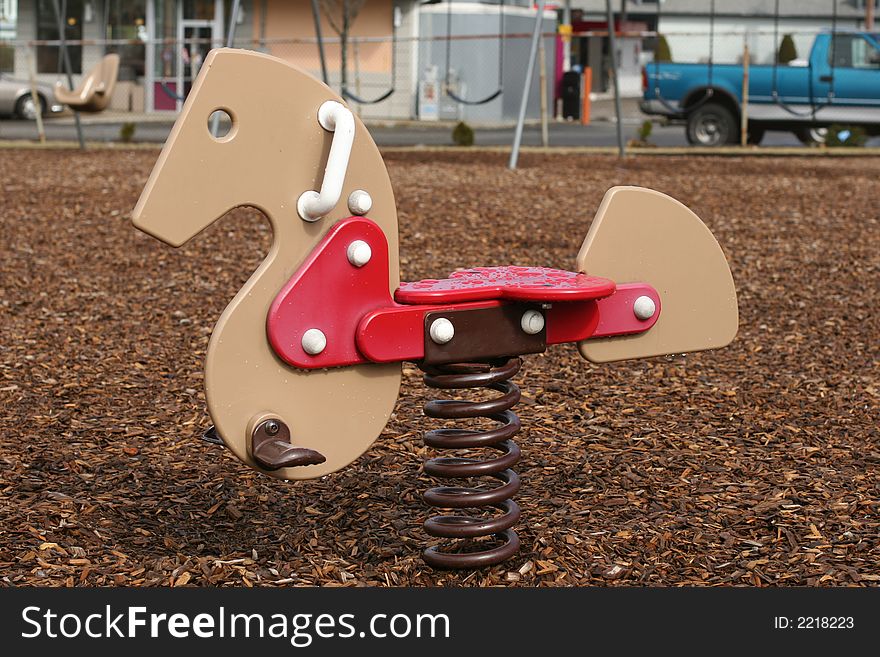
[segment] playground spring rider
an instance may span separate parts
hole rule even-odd
[[[521,395],[511,380],[520,368],[522,355],[542,352],[550,345],[576,341],[584,358],[602,362],[716,348],[731,342],[738,327],[734,284],[723,253],[708,229],[684,206],[659,192],[633,187],[609,189],[588,232],[573,272],[537,267],[474,268],[454,273],[445,279],[399,284],[397,218],[392,189],[381,156],[366,129],[327,86],[277,58],[245,51],[221,49],[210,52],[134,211],[134,226],[177,247],[235,207],[249,204],[263,211],[271,221],[275,237],[270,253],[220,316],[209,344],[205,370],[206,398],[217,436],[245,463],[272,476],[295,480],[316,478],[343,468],[365,452],[385,426],[398,395],[402,360],[418,363],[427,385],[441,390],[487,388],[501,395],[485,402],[442,400],[427,403],[424,413],[433,418],[489,418],[500,423],[492,430],[438,429],[425,434],[426,444],[441,450],[490,448],[500,454],[491,459],[436,457],[424,464],[428,474],[457,481],[488,476],[498,483],[494,489],[460,486],[436,487],[424,493],[427,503],[443,509],[498,509],[489,519],[463,513],[434,516],[424,523],[428,534],[445,539],[496,538],[475,543],[479,552],[454,552],[458,542],[425,550],[424,560],[436,567],[476,567],[498,563],[516,552],[520,543],[512,528],[521,513],[512,498],[521,482],[511,469],[521,453],[512,439],[521,426],[512,409]],[[231,115],[231,130],[223,137],[212,137],[208,118],[219,108]]]

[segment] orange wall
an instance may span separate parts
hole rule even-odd
[[[271,54],[310,71],[320,71],[320,62],[317,47],[314,43],[291,43],[290,39],[315,38],[314,24],[311,7],[311,0],[267,0],[265,36],[268,50]],[[348,44],[348,64],[349,80],[353,80],[355,71],[355,55],[357,51],[357,64],[361,72],[390,72],[392,63],[391,46],[393,11],[391,0],[366,0],[350,31],[350,37],[382,37],[388,40],[384,43]],[[325,42],[324,47],[328,71],[331,75],[338,74],[340,67],[340,46],[338,42],[332,43]],[[338,35],[331,26],[325,15],[324,5],[341,5],[344,0],[337,0],[328,3],[318,2],[322,9],[321,32],[325,40],[338,39]],[[263,0],[254,0],[254,40],[259,44],[262,19]],[[337,24],[341,23],[340,13],[337,9]],[[282,39],[288,41],[272,43],[272,39]]]

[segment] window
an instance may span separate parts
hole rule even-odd
[[[184,0],[183,14],[186,19],[214,20],[215,14],[215,5],[214,0]]]
[[[145,45],[136,42],[146,40],[147,36],[145,19],[146,15],[146,0],[107,0],[108,14],[106,21],[106,39],[111,40],[126,40],[132,42],[125,44],[115,44],[107,46],[106,52],[110,53],[115,52],[120,55],[120,79],[127,79],[143,76],[145,72]]]
[[[37,14],[37,40],[52,41],[60,38],[54,0],[38,0],[36,4]],[[83,8],[84,0],[67,0],[63,2],[59,1],[60,6],[66,5],[66,12],[62,18],[65,32],[64,36],[69,41],[78,41],[82,39]],[[55,73],[65,71],[59,46],[37,46],[37,72],[42,73]],[[71,73],[77,74],[82,72],[82,45],[68,45],[67,49],[71,65]]]
[[[880,63],[877,50],[864,38],[855,38],[852,42],[852,65],[856,68],[877,68]]]
[[[0,0],[0,73],[14,71],[15,48],[12,45],[2,42],[6,40],[14,40],[16,36],[17,10],[17,0]]]
[[[836,68],[880,68],[880,54],[875,47],[860,35],[852,34],[836,34],[833,39],[829,53],[829,63]]]
[[[6,44],[0,43],[0,73],[9,72],[14,72],[14,47]]]

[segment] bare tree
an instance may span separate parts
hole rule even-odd
[[[365,4],[366,0],[320,0],[323,15],[331,27],[340,38],[341,70],[341,87],[344,91],[347,87],[348,43],[351,27]]]

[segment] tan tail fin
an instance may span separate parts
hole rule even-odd
[[[726,259],[716,239],[698,217],[681,203],[662,193],[638,187],[614,187],[606,193],[577,258],[578,270],[612,279],[617,283],[642,282],[652,285],[661,295],[661,312],[657,323],[643,334],[583,341],[578,345],[582,356],[596,363],[721,348],[732,341],[738,329],[738,309],[734,282]]]

